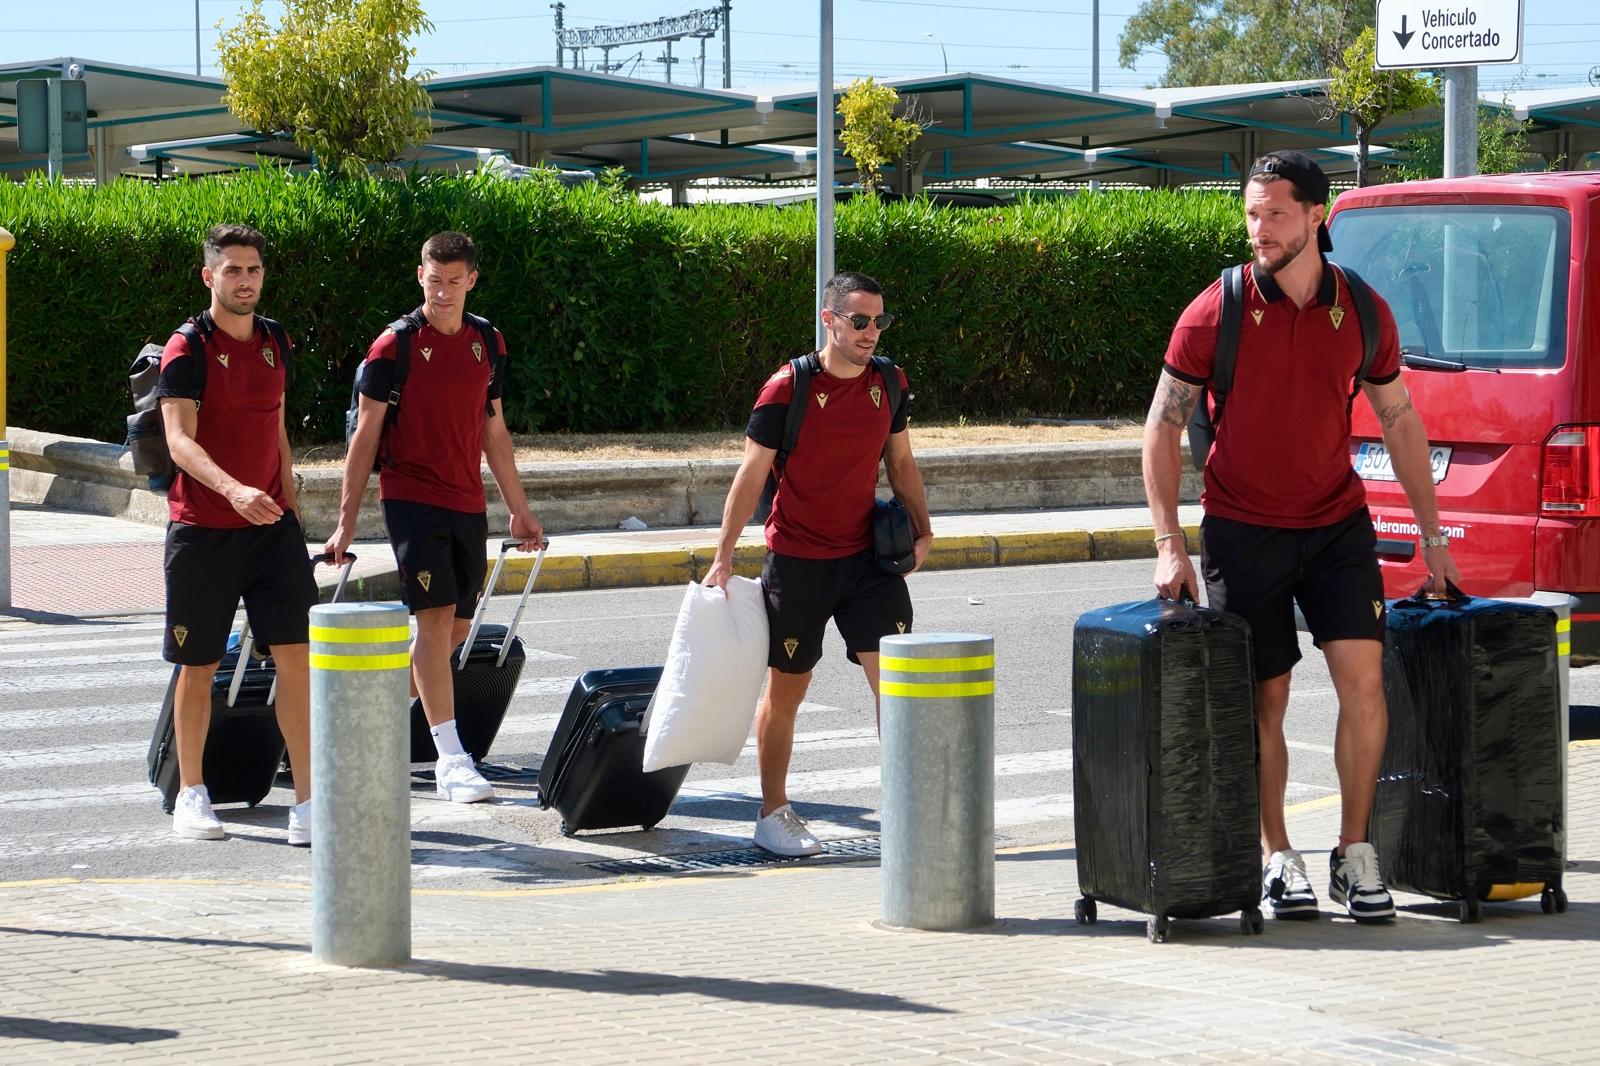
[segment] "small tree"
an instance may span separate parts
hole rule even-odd
[[[1338,111],[1349,115],[1355,122],[1357,141],[1356,179],[1358,187],[1367,185],[1370,145],[1373,132],[1386,117],[1424,107],[1438,100],[1438,90],[1432,79],[1407,69],[1375,70],[1375,33],[1368,26],[1343,53],[1341,65],[1332,70],[1327,91],[1329,100]]]
[[[881,169],[887,163],[907,160],[912,146],[921,135],[923,126],[913,118],[895,117],[900,95],[894,87],[878,84],[870,77],[854,81],[841,95],[838,107],[843,119],[840,138],[843,149],[854,161],[863,186],[870,195],[876,195]]]
[[[1478,124],[1478,149],[1477,172],[1483,174],[1515,173],[1528,168],[1530,153],[1526,143],[1526,132],[1532,123],[1515,120],[1508,107],[1496,107],[1480,104],[1477,110]],[[1442,128],[1430,128],[1400,142],[1398,146],[1406,152],[1406,160],[1393,169],[1395,177],[1403,181],[1442,178],[1444,171],[1444,136]],[[1547,164],[1537,169],[1554,169]]]
[[[371,165],[393,163],[405,150],[424,141],[430,132],[429,99],[422,84],[427,74],[407,75],[415,50],[407,42],[418,33],[432,32],[420,0],[283,0],[283,18],[276,30],[270,28],[262,10],[264,0],[254,0],[237,25],[223,32],[218,46],[220,66],[229,88],[224,100],[242,123],[261,132],[285,135],[312,154],[322,168],[344,175],[359,174]]]

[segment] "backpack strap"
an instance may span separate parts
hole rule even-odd
[[[887,356],[873,355],[872,364],[877,370],[882,380],[886,400],[888,401],[892,424],[894,414],[898,409],[901,398],[899,374],[893,360]]]
[[[293,350],[293,347],[284,328],[278,321],[257,314],[255,318],[257,326],[265,331],[279,359],[286,369]]]
[[[1210,419],[1214,431],[1221,421],[1227,394],[1231,390],[1242,323],[1244,298],[1243,285],[1244,265],[1237,265],[1224,270],[1221,276],[1221,304],[1212,375],[1209,388],[1214,399]]]
[[[774,467],[775,471],[781,476],[782,467],[796,446],[810,396],[810,382],[813,375],[820,372],[820,364],[817,351],[806,355],[793,358],[790,362],[793,389],[786,415],[783,439]]]
[[[420,307],[408,314],[391,322],[387,327],[396,337],[395,365],[392,376],[390,393],[387,399],[384,423],[386,432],[398,418],[401,396],[409,373],[411,338],[422,326],[422,311]]]
[[[205,310],[181,324],[176,330],[185,340],[194,363],[193,379],[198,392],[203,396],[208,368],[205,347],[205,342],[216,329],[215,323],[208,310]]]
[[[495,329],[488,319],[468,312],[464,312],[464,320],[478,331],[489,357],[491,374],[490,385],[491,391],[496,381],[502,381],[505,353],[500,351]],[[493,400],[486,395],[485,408],[486,415],[493,415]]]
[[[1337,269],[1344,277],[1359,321],[1363,345],[1363,357],[1354,379],[1352,389],[1347,404],[1347,418],[1351,412],[1355,398],[1359,394],[1375,360],[1379,343],[1379,318],[1373,294],[1366,282],[1355,271],[1340,265]]]

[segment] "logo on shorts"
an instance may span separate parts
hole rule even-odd
[[[268,346],[263,346],[260,353],[263,358],[269,367],[275,367],[275,355],[269,344]]]
[[[432,572],[428,570],[422,570],[417,572],[416,579],[425,592],[430,591]]]
[[[1264,312],[1260,309],[1252,309],[1251,314],[1255,324],[1259,326],[1263,320]]]
[[[1381,617],[1383,612],[1383,602],[1380,600],[1374,600],[1372,603],[1374,610],[1375,618]]]
[[[875,408],[879,408],[881,404],[882,390],[881,386],[874,384],[869,389],[869,396]]]
[[[479,342],[475,341],[471,343],[470,347],[476,361],[481,362],[483,354],[483,345]]]
[[[906,631],[906,624],[902,621],[896,621],[896,626],[899,633],[903,635]]]
[[[421,347],[420,352],[426,362],[431,361],[432,350],[431,347]]]
[[[792,660],[799,645],[799,639],[790,637],[783,641],[783,646],[788,657]]]
[[[226,369],[229,367],[229,355],[225,352],[217,352],[217,358],[220,364]]]
[[[1336,304],[1329,308],[1330,318],[1333,326],[1336,331],[1340,328],[1343,319],[1345,315],[1345,311],[1342,306]]]
[[[828,398],[828,393],[818,392],[815,395],[819,408],[820,409],[824,408]]]
[[[183,647],[189,634],[189,630],[186,626],[180,625],[176,625],[172,627],[172,633],[179,647]]]

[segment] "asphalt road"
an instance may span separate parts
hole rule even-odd
[[[308,853],[282,840],[289,791],[277,789],[258,808],[219,808],[231,836],[224,842],[178,841],[145,778],[145,752],[169,671],[159,660],[159,619],[144,617],[70,625],[7,627],[0,635],[0,721],[6,740],[0,755],[0,881],[64,876],[299,880],[309,878]],[[996,642],[996,823],[1001,845],[1060,842],[1073,838],[1069,692],[1072,626],[1083,611],[1149,595],[1149,561],[938,572],[912,577],[917,630],[992,633]],[[556,814],[538,809],[530,778],[506,780],[492,803],[463,806],[444,803],[421,781],[413,791],[413,874],[418,886],[487,888],[617,876],[587,864],[662,855],[699,854],[745,848],[759,802],[753,742],[735,765],[696,765],[671,813],[654,832],[619,831],[564,838]],[[658,663],[666,650],[682,589],[664,588],[537,594],[522,625],[529,660],[490,762],[511,767],[538,767],[573,678],[585,669]],[[790,790],[797,807],[824,839],[870,837],[879,831],[878,753],[870,691],[830,627],[825,655],[801,715]],[[1303,636],[1306,658],[1297,672],[1290,711],[1291,804],[1330,795],[1338,788],[1331,758],[1335,701],[1321,658]],[[1600,669],[1573,673],[1573,699],[1581,729],[1600,701]],[[514,603],[506,596],[491,604],[490,620],[507,620]],[[1301,841],[1307,852],[1327,847],[1332,841]]]

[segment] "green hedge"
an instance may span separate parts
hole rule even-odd
[[[759,385],[784,359],[810,346],[814,235],[813,210],[715,206],[671,210],[598,185],[565,190],[554,182],[459,178],[340,182],[261,171],[229,179],[90,187],[0,182],[0,222],[18,238],[10,259],[10,422],[28,427],[119,441],[127,408],[126,368],[144,342],[165,340],[176,323],[205,304],[197,244],[209,224],[235,220],[259,227],[269,241],[263,311],[283,320],[300,348],[291,379],[291,431],[299,442],[337,440],[353,369],[384,324],[419,301],[414,277],[421,240],[440,228],[466,229],[481,245],[480,281],[469,305],[503,328],[512,356],[505,407],[513,431],[624,431],[741,425]],[[855,201],[838,210],[836,262],[878,276],[898,318],[883,346],[909,370],[921,419],[1141,414],[1172,324],[1186,302],[1226,264],[1248,254],[1238,199],[1225,194],[1107,193],[990,209]]]

